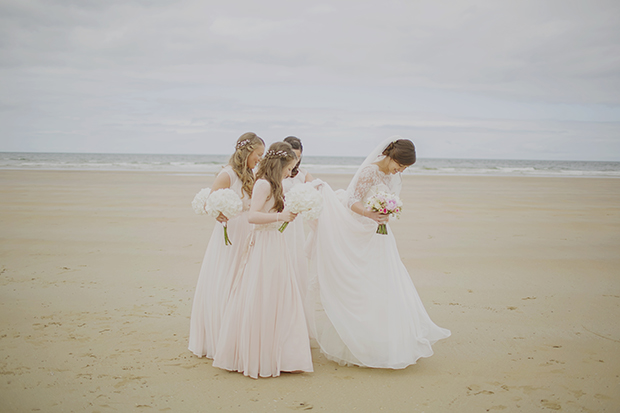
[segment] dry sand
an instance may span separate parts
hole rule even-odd
[[[197,190],[211,185],[213,177],[157,173],[0,171],[0,412],[126,412],[271,411],[450,412],[519,411],[620,412],[620,179],[407,176],[403,193],[406,208],[401,219],[391,224],[403,259],[433,321],[451,330],[453,336],[434,345],[435,355],[400,371],[339,367],[313,349],[315,373],[254,380],[211,367],[211,360],[196,358],[187,349],[188,324],[195,283],[214,220],[194,214],[189,204]],[[349,176],[319,176],[337,188],[345,186]]]

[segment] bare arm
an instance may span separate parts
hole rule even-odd
[[[214,192],[220,189],[230,188],[230,177],[227,172],[223,172],[218,175],[214,181],[212,188],[212,192]]]
[[[294,220],[297,214],[294,214],[289,211],[285,210],[282,212],[261,212],[268,200],[271,190],[270,184],[266,180],[258,179],[255,184],[252,195],[252,200],[248,217],[249,224],[267,224],[277,222],[290,222]]]
[[[314,177],[308,172],[306,175],[305,179],[305,183],[306,183],[310,182],[314,180]]]

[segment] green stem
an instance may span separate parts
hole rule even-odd
[[[376,232],[377,234],[381,234],[386,235],[388,234],[387,227],[385,224],[379,224],[379,225]]]
[[[232,245],[232,243],[229,238],[228,236],[227,229],[227,223],[224,223],[224,233],[225,245],[227,245],[225,246]]]

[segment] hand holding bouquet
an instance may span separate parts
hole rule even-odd
[[[323,197],[315,188],[311,183],[302,183],[294,186],[285,196],[285,208],[291,212],[297,214],[301,214],[305,219],[312,220],[318,218],[323,207]],[[284,231],[288,225],[288,222],[284,222],[279,229],[280,233]]]
[[[389,215],[399,219],[402,208],[402,202],[398,196],[384,192],[378,192],[367,200],[366,204],[367,210],[378,212],[385,215]],[[388,234],[386,224],[379,224],[378,228],[376,233],[386,235]]]
[[[226,188],[212,192],[207,188],[202,190],[197,194],[192,203],[193,208],[197,214],[208,214],[216,218],[222,213],[228,219],[234,218],[242,211],[243,207],[242,201],[239,197],[232,189]],[[227,223],[223,223],[224,227],[224,235],[225,245],[232,245],[227,232]]]

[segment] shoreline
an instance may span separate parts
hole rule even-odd
[[[220,155],[124,154],[94,154],[26,153],[12,154],[0,153],[0,169],[29,170],[114,171],[122,172],[143,171],[198,174],[217,173],[228,160],[228,156]],[[459,159],[419,158],[416,163],[405,171],[405,175],[426,176],[514,176],[607,177],[620,177],[620,161],[585,161],[495,159]],[[364,159],[363,157],[339,156],[304,156],[303,165],[311,174],[353,174]]]
[[[417,173],[406,173],[401,176],[406,179],[410,177],[441,177],[454,178],[462,177],[469,178],[482,177],[505,178],[563,178],[570,179],[574,178],[593,179],[620,179],[620,175],[615,176],[611,175],[578,175],[542,174],[538,175],[534,174],[525,174],[517,175],[488,173],[474,174],[425,173],[415,172]],[[144,173],[185,176],[215,177],[218,172],[197,172],[154,170],[116,169],[48,169],[18,168],[0,167],[0,172],[4,171],[23,172],[63,172],[86,173]],[[353,176],[354,172],[331,173],[329,172],[317,172],[309,171],[314,176]]]

